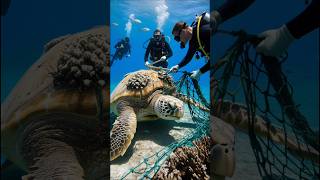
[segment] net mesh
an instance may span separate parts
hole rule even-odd
[[[307,119],[303,116],[294,102],[293,97],[293,88],[282,71],[281,66],[286,59],[286,56],[280,60],[274,58],[257,55],[253,47],[261,40],[255,36],[246,34],[244,31],[233,32],[223,31],[219,32],[238,37],[234,43],[218,61],[211,63],[211,103],[210,105],[203,95],[197,81],[191,79],[189,72],[179,72],[182,74],[178,81],[174,82],[177,88],[177,95],[185,99],[190,99],[187,104],[192,119],[196,124],[196,128],[187,133],[185,137],[178,141],[173,143],[150,156],[143,159],[140,164],[132,168],[121,177],[124,179],[133,173],[139,175],[140,179],[151,179],[157,172],[165,161],[177,147],[186,146],[192,146],[192,141],[200,138],[208,134],[209,128],[209,115],[208,110],[211,104],[211,114],[219,116],[219,107],[223,101],[244,102],[249,118],[248,130],[251,146],[255,156],[260,175],[264,179],[319,179],[319,140],[313,130],[309,127]],[[275,143],[271,137],[259,137],[255,131],[255,116],[261,116],[268,125],[268,131],[273,131],[272,127],[279,129],[284,133],[285,140],[283,144]],[[290,151],[288,147],[290,138],[295,140],[298,151]],[[200,103],[196,106],[193,102]]]
[[[138,175],[139,179],[151,179],[158,171],[164,162],[177,147],[186,146],[193,146],[192,141],[200,138],[208,134],[209,110],[209,105],[208,101],[204,96],[197,81],[190,78],[190,74],[187,72],[179,72],[180,78],[174,83],[177,89],[174,95],[183,99],[188,99],[187,104],[192,120],[196,123],[196,128],[189,130],[184,137],[162,149],[150,156],[144,157],[142,161],[137,165],[133,167],[120,178],[125,179],[134,173],[134,174]],[[193,103],[197,101],[197,104]]]
[[[257,37],[247,34],[243,31],[235,32],[219,31],[238,37],[235,42],[218,61],[211,63],[211,77],[212,107],[219,107],[223,101],[228,100],[235,102],[245,102],[246,108],[249,115],[249,120],[248,131],[252,148],[255,155],[260,175],[266,179],[304,179],[319,178],[319,169],[317,164],[319,163],[319,156],[318,152],[319,146],[319,140],[313,130],[309,127],[307,119],[303,116],[296,105],[293,100],[293,88],[282,71],[281,66],[287,57],[280,59],[257,55],[253,47],[260,41]],[[269,137],[260,137],[256,135],[254,127],[255,125],[255,117],[258,115],[263,118],[266,122],[280,128],[285,134],[285,144],[280,144],[276,143]],[[297,143],[298,152],[293,153],[288,150],[288,137],[295,139]],[[307,153],[315,150],[317,153],[306,157],[301,155],[303,146],[307,147]],[[216,111],[220,108],[213,108],[213,114],[220,114]],[[269,127],[268,131],[273,130]]]

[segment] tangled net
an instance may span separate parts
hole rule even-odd
[[[142,162],[121,177],[124,179],[131,173],[139,174],[141,179],[152,179],[155,173],[157,178],[165,178],[169,176],[179,176],[184,171],[168,171],[162,170],[157,174],[158,170],[162,167],[167,167],[162,165],[173,152],[183,154],[183,157],[187,157],[191,147],[193,146],[192,142],[207,135],[209,130],[209,114],[219,117],[221,102],[227,101],[238,102],[245,102],[245,107],[247,111],[249,120],[248,130],[251,146],[255,155],[260,175],[264,179],[319,179],[319,154],[307,159],[298,154],[303,154],[301,147],[306,147],[310,154],[315,151],[319,152],[319,140],[316,134],[309,126],[307,120],[300,112],[293,100],[293,89],[282,70],[280,65],[284,62],[285,58],[281,61],[270,57],[260,56],[253,51],[253,47],[261,40],[255,36],[246,34],[244,31],[234,32],[220,31],[237,37],[235,43],[230,47],[222,58],[211,64],[211,80],[210,87],[211,105],[207,102],[202,93],[197,81],[193,80],[189,77],[189,73],[183,71],[180,79],[175,82],[177,89],[177,94],[183,97],[192,99],[192,102],[198,102],[204,107],[211,110],[210,114],[200,106],[196,106],[192,103],[187,103],[192,119],[196,124],[196,128],[189,133],[181,140],[173,143],[149,157],[144,158]],[[255,131],[255,119],[256,115],[262,117],[270,127],[268,131],[273,132],[272,127],[276,127],[285,133],[285,144],[280,144],[275,142],[269,137],[259,137]],[[294,138],[298,145],[298,152],[293,152],[288,149],[287,138]],[[167,162],[176,165],[175,160],[169,158]],[[184,146],[179,149],[176,148]],[[167,172],[170,174],[163,174]]]
[[[156,174],[163,164],[178,147],[184,146],[184,148],[190,150],[189,153],[195,153],[195,149],[188,149],[194,145],[192,142],[198,140],[203,137],[209,134],[209,111],[205,111],[202,109],[209,109],[210,104],[207,101],[202,93],[197,81],[190,78],[190,73],[186,72],[180,72],[182,74],[178,81],[174,82],[168,74],[160,71],[161,78],[164,80],[174,84],[176,88],[176,96],[180,96],[191,100],[187,105],[191,116],[196,125],[196,129],[192,129],[187,132],[185,137],[171,144],[152,155],[144,158],[142,162],[137,165],[138,166],[133,167],[120,178],[125,179],[129,177],[129,175],[134,174],[139,176],[139,179],[152,179],[155,174]],[[172,93],[172,89],[164,89],[164,92]],[[193,102],[199,102],[196,106]],[[192,154],[185,154],[186,156],[190,156]],[[199,165],[199,163],[197,164],[195,163],[194,165]],[[204,177],[207,176],[203,173]],[[195,170],[197,171],[200,169]],[[194,168],[196,169],[196,166]]]
[[[267,179],[306,179],[319,178],[319,155],[311,158],[313,160],[307,160],[289,151],[287,147],[288,146],[287,139],[284,145],[275,143],[270,137],[264,138],[256,136],[254,128],[255,123],[254,118],[257,115],[261,116],[268,124],[274,125],[281,129],[285,134],[286,138],[294,138],[299,146],[306,145],[309,152],[313,150],[319,151],[319,139],[312,129],[310,128],[306,119],[301,113],[293,100],[293,89],[282,70],[281,65],[286,58],[283,58],[281,62],[278,59],[264,56],[260,56],[253,51],[253,47],[260,41],[256,36],[249,35],[242,31],[236,32],[231,32],[221,31],[219,32],[230,34],[237,37],[236,41],[227,51],[223,57],[212,64],[211,73],[211,82],[212,112],[213,115],[218,115],[220,103],[225,100],[238,101],[244,101],[249,115],[249,135],[252,148],[255,155],[259,171],[261,176]],[[273,131],[270,127],[268,130]]]

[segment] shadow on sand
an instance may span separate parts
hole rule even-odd
[[[119,157],[110,164],[118,165],[122,164],[127,163],[134,152],[134,148],[133,148],[136,142],[140,140],[149,140],[161,146],[167,146],[175,141],[174,137],[172,137],[169,133],[169,131],[173,129],[188,128],[194,128],[197,126],[196,125],[190,122],[180,122],[165,120],[155,120],[157,121],[139,122],[138,122],[137,126],[137,130],[131,144],[124,155],[125,156]]]

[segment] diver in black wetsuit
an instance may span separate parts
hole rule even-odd
[[[167,68],[168,64],[167,60],[173,55],[171,48],[167,42],[165,40],[164,36],[159,29],[155,30],[153,34],[153,38],[151,38],[147,47],[146,50],[144,58],[145,64],[147,66],[151,64],[148,61],[148,57],[150,53],[150,59],[152,62],[153,63],[152,66]]]
[[[260,34],[259,36],[264,39],[257,45],[256,50],[258,53],[262,54],[262,61],[267,71],[271,83],[274,89],[278,92],[277,98],[280,104],[285,108],[285,112],[298,133],[303,137],[306,142],[319,151],[319,138],[309,126],[307,120],[300,112],[296,106],[290,92],[285,79],[282,75],[281,65],[277,58],[284,54],[291,43],[295,40],[320,27],[320,0],[313,0],[304,11],[290,21],[283,25],[277,29],[268,30]],[[221,7],[211,13],[211,19],[212,31],[215,32],[221,23],[240,13],[250,6],[255,0],[227,0]]]
[[[197,54],[196,58],[200,59],[199,54],[200,52],[201,56],[206,58],[207,62],[204,66],[197,70],[192,72],[191,78],[198,80],[203,73],[207,72],[210,68],[210,61],[209,63],[210,55],[209,56],[210,48],[210,37],[211,33],[210,22],[210,16],[208,13],[204,13],[200,16],[198,16],[197,20],[189,26],[184,22],[180,22],[176,23],[172,31],[176,41],[180,43],[181,48],[185,48],[185,46],[189,41],[189,46],[188,51],[186,55],[178,65],[174,66],[169,70],[175,72],[190,62],[195,54]]]
[[[130,41],[128,37],[126,37],[120,41],[115,45],[116,51],[116,52],[113,57],[110,63],[111,66],[116,59],[121,60],[125,54],[127,58],[128,57],[129,57],[131,53],[131,47],[129,41]]]

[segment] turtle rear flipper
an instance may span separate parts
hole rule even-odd
[[[136,131],[137,123],[137,118],[136,114],[134,110],[127,102],[123,101],[118,103],[117,108],[118,113],[119,111],[119,116],[116,120],[111,131],[110,136],[111,144],[110,155],[110,159],[113,160],[120,156],[120,155],[123,156],[129,146],[130,145]]]

